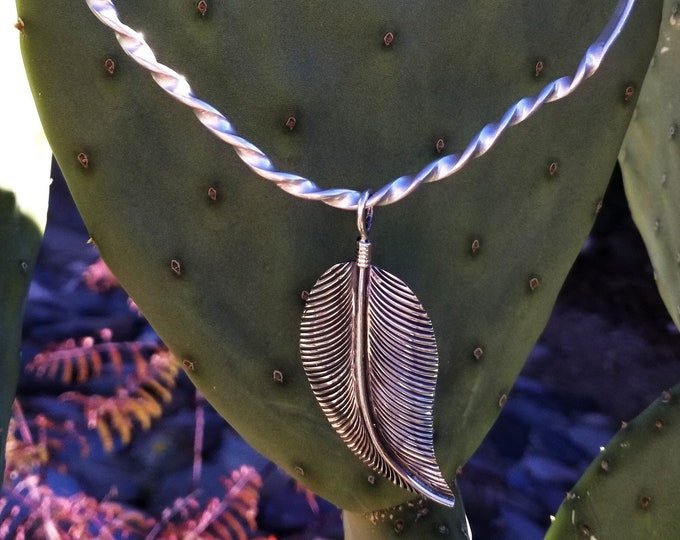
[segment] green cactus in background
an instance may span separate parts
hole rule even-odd
[[[649,68],[638,104],[621,151],[620,158],[626,192],[633,217],[647,247],[662,297],[676,325],[680,327],[680,232],[680,214],[677,209],[680,202],[680,92],[676,83],[680,77],[680,3],[675,0],[665,0],[664,9],[658,46]]]
[[[7,430],[19,372],[23,304],[40,244],[47,216],[48,175],[51,153],[43,135],[23,70],[16,30],[9,24],[0,28],[0,70],[3,74],[3,92],[0,122],[0,135],[5,153],[0,166],[0,448],[5,449]],[[13,5],[3,4],[0,8],[0,19],[4,22],[15,21]],[[0,468],[4,472],[4,450],[0,458]]]
[[[632,422],[625,424],[589,467],[562,504],[546,536],[546,540],[560,540],[564,538],[638,538],[663,540],[678,537],[680,533],[680,522],[677,517],[677,483],[680,466],[677,449],[680,438],[680,387],[676,387],[661,396]]]
[[[677,518],[677,472],[680,468],[676,452],[679,434],[677,430],[679,386],[664,392],[660,398],[634,420],[626,424],[594,461],[562,504],[546,537],[549,540],[575,537],[668,539],[680,536],[680,523]],[[646,245],[661,295],[673,320],[680,328],[680,222],[677,215],[680,202],[680,135],[677,130],[680,119],[680,93],[676,87],[680,75],[680,2],[667,0],[664,5],[661,28],[656,52],[651,62],[632,121],[622,147],[620,158],[626,192],[632,215]]]
[[[97,21],[83,1],[63,0],[41,3],[17,0],[18,12],[25,25],[21,42],[34,97],[53,150],[89,230],[105,260],[209,401],[252,445],[319,494],[345,509],[346,538],[468,536],[461,497],[452,510],[410,500],[414,495],[377,476],[346,448],[318,407],[301,366],[298,342],[301,296],[330,265],[352,258],[356,215],[290,196],[248,170],[229,147],[209,134],[188,109],[169,98],[134,61],[124,55],[111,32]],[[443,153],[458,151],[488,122],[497,120],[519,98],[536,94],[550,81],[573,71],[614,10],[616,0],[585,5],[576,0],[552,4],[531,0],[521,4],[433,1],[422,9],[387,1],[266,3],[122,2],[117,3],[123,21],[144,32],[159,58],[187,77],[199,96],[227,114],[244,137],[263,148],[279,169],[302,174],[325,186],[376,190],[392,178],[421,169]],[[439,344],[439,371],[434,414],[436,455],[446,479],[455,486],[456,473],[473,453],[496,418],[527,355],[544,326],[565,277],[591,227],[624,136],[657,38],[662,0],[638,2],[624,30],[597,73],[567,98],[547,106],[500,138],[491,151],[451,178],[418,190],[397,204],[377,209],[373,235],[376,263],[403,279],[415,290],[432,320]]]

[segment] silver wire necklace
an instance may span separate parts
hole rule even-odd
[[[398,485],[447,506],[454,506],[454,496],[438,465],[434,451],[433,412],[439,360],[435,335],[431,321],[416,296],[402,280],[371,264],[371,244],[368,238],[374,207],[392,204],[407,196],[422,184],[442,180],[459,171],[471,160],[487,152],[508,128],[524,121],[545,104],[556,101],[572,93],[586,79],[595,73],[630,17],[635,0],[619,0],[612,17],[596,40],[586,51],[574,75],[562,77],[549,83],[535,96],[522,98],[510,107],[498,122],[487,124],[473,139],[461,154],[446,155],[430,163],[417,173],[396,178],[373,193],[341,188],[323,189],[311,180],[295,174],[277,170],[265,153],[237,133],[227,118],[209,104],[197,98],[184,77],[159,62],[141,34],[120,21],[115,5],[111,0],[85,0],[99,20],[114,31],[123,50],[135,61],[150,72],[156,83],[172,97],[190,108],[205,127],[233,148],[242,161],[253,171],[295,197],[319,201],[339,209],[356,211],[359,236],[356,260],[334,265],[321,276],[307,297],[300,324],[300,350],[303,366],[314,394],[328,420],[345,444],[366,464]]]

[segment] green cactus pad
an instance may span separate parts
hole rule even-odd
[[[366,468],[341,442],[315,401],[301,365],[298,341],[302,291],[310,289],[326,269],[355,255],[356,215],[290,196],[248,170],[230,148],[207,132],[187,108],[171,99],[119,47],[111,31],[100,24],[82,1],[58,0],[40,3],[18,0],[27,31],[23,44],[33,90],[51,144],[81,213],[105,260],[212,404],[255,447],[316,492],[343,508],[358,512],[379,510],[414,498]],[[536,94],[552,79],[574,73],[583,55],[614,12],[615,0],[513,3],[432,1],[414,10],[413,3],[376,0],[290,2],[119,1],[121,20],[144,33],[160,60],[187,77],[197,95],[227,115],[241,134],[266,152],[278,168],[310,177],[323,187],[378,188],[395,177],[417,171],[444,152],[461,151],[486,123],[497,120],[519,98]],[[593,222],[635,104],[623,98],[629,85],[640,85],[656,42],[661,1],[638,2],[629,22],[597,74],[566,99],[546,106],[526,122],[509,130],[490,151],[452,178],[420,188],[400,203],[377,209],[371,235],[375,264],[399,277],[414,291],[433,322],[439,349],[439,375],[435,404],[435,452],[448,482],[476,448],[497,416],[526,357],[547,320],[559,289]]]
[[[0,70],[4,75],[2,102],[0,106],[0,138],[3,142],[3,157],[0,163],[0,470],[4,471],[4,453],[10,416],[19,372],[23,305],[40,244],[46,220],[51,152],[44,138],[24,73],[19,46],[21,23],[16,29],[5,23],[0,31]],[[0,6],[0,19],[5,22],[16,20],[14,5],[6,3]]]
[[[680,102],[680,89],[678,85],[680,78],[680,3],[676,0],[665,0],[659,43],[644,82],[634,116],[623,144],[620,157],[626,193],[634,220],[647,247],[657,280],[657,284],[663,299],[676,325],[680,328],[680,211]]]
[[[452,540],[472,540],[472,535],[462,502],[455,484],[453,491],[458,502],[453,509],[444,507],[433,502],[421,499],[416,499],[399,505],[395,507],[374,512],[368,514],[344,512],[343,517],[345,540],[372,540],[378,538],[382,539],[419,540],[431,539]]]
[[[593,462],[562,504],[546,536],[546,540],[584,538],[601,540],[610,538],[627,539],[666,540],[680,537],[677,490],[680,459],[677,449],[680,444],[680,385],[666,392],[633,421],[625,425]]]

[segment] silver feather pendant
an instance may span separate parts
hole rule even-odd
[[[370,263],[370,244],[361,225],[362,237],[359,241],[357,261],[336,264],[324,273],[309,293],[301,319],[300,348],[303,366],[314,394],[331,425],[353,453],[374,470],[401,487],[414,491],[444,505],[453,506],[455,497],[440,470],[435,457],[433,439],[433,408],[438,369],[438,351],[431,321],[416,296],[402,280]]]

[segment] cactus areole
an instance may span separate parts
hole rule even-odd
[[[433,413],[439,358],[433,326],[418,298],[402,280],[371,264],[371,244],[368,238],[374,208],[400,201],[422,184],[449,178],[469,161],[487,152],[506,129],[525,120],[545,104],[568,96],[586,79],[595,73],[629,17],[636,0],[621,0],[609,22],[596,40],[587,50],[574,76],[559,78],[549,83],[536,96],[523,98],[510,107],[500,121],[485,126],[460,155],[450,154],[433,161],[416,174],[399,177],[375,192],[346,189],[321,189],[313,181],[293,173],[278,171],[264,152],[237,134],[229,120],[211,105],[197,98],[184,77],[158,61],[142,35],[120,21],[112,0],[87,0],[88,6],[99,19],[113,30],[126,53],[151,73],[156,83],[175,99],[192,108],[198,118],[211,132],[231,146],[250,169],[295,197],[325,203],[330,206],[357,212],[357,225],[360,233],[356,262],[340,263],[326,271],[307,295],[301,323],[300,350],[304,369],[315,396],[328,420],[350,450],[367,465],[396,484],[447,506],[454,506],[454,496],[438,465],[434,451],[434,430]],[[385,47],[394,46],[394,32],[387,32],[383,39]],[[291,131],[297,126],[297,118],[289,115],[284,126]],[[437,152],[442,153],[445,141],[438,139],[436,145]],[[540,60],[536,67],[536,76],[544,69]]]

